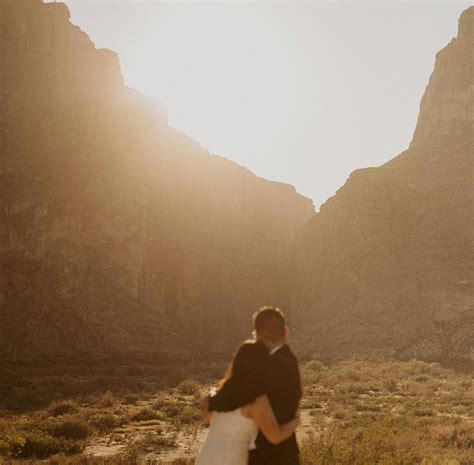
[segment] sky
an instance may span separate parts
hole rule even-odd
[[[420,101],[434,65],[435,54],[457,35],[457,23],[460,13],[472,3],[452,0],[441,2],[334,2],[171,2],[100,0],[65,0],[71,11],[71,21],[85,31],[99,48],[110,48],[119,54],[124,78],[127,85],[161,100],[166,105],[170,124],[191,136],[212,153],[224,156],[248,168],[261,177],[294,185],[298,192],[313,199],[317,208],[341,186],[353,170],[383,164],[408,147],[415,127]]]

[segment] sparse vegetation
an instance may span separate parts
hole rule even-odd
[[[299,432],[303,465],[474,465],[474,396],[472,376],[444,368],[437,364],[417,361],[349,360],[326,365],[320,361],[313,360],[301,364],[305,390],[302,408],[304,422]],[[200,406],[201,391],[220,375],[215,366],[212,374],[198,367],[194,379],[191,370],[180,379],[174,375],[169,377],[167,385],[163,383],[164,373],[162,368],[134,368],[108,367],[112,382],[93,374],[91,378],[70,376],[70,382],[63,381],[56,384],[56,389],[62,392],[61,396],[40,407],[26,409],[19,405],[4,411],[0,424],[0,454],[7,465],[36,465],[39,458],[46,465],[143,465],[143,457],[170,457],[169,464],[190,465],[204,427]],[[19,373],[15,383],[17,398],[45,399],[54,395],[43,388],[50,385],[27,377],[25,373]],[[98,443],[111,455],[101,457],[88,455]],[[131,372],[137,388],[133,391],[128,380]],[[161,379],[157,382],[156,372],[161,372]],[[78,385],[87,386],[82,393]],[[119,376],[125,379],[121,386]]]
[[[474,430],[472,377],[443,368],[439,364],[416,361],[403,362],[368,360],[341,361],[328,367],[313,360],[302,365],[302,374],[305,381],[306,393],[303,404],[310,412],[311,431],[301,438],[302,465],[366,465],[370,464],[403,465],[421,464],[426,465],[472,465],[474,461]],[[467,407],[463,414],[459,414],[459,406]]]
[[[137,422],[143,421],[152,420],[157,418],[157,414],[156,411],[150,408],[142,408],[132,416],[132,420],[135,421],[139,421]]]

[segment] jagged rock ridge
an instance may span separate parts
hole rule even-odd
[[[298,233],[292,252],[292,277],[289,290],[291,314],[294,322],[300,324],[298,342],[301,351],[329,357],[361,355],[381,355],[472,362],[474,358],[474,304],[473,263],[474,241],[473,92],[474,7],[470,7],[460,17],[458,37],[437,54],[435,67],[422,100],[418,122],[409,149],[381,167],[355,171],[344,185]]]
[[[209,350],[225,350],[248,330],[249,316],[256,306],[277,300],[283,261],[295,233],[314,212],[312,202],[296,193],[294,187],[262,179],[224,158],[209,154],[190,138],[167,126],[166,113],[160,104],[124,86],[117,55],[109,50],[97,50],[86,34],[70,22],[68,9],[63,3],[43,3],[39,0],[4,0],[0,3],[1,105],[0,188],[0,356],[16,359],[45,355],[180,352],[185,342],[203,341]]]

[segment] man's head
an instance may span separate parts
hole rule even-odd
[[[270,349],[286,342],[288,335],[288,328],[286,324],[283,312],[279,309],[275,307],[266,306],[257,311],[253,316],[254,328],[257,340],[261,341]]]

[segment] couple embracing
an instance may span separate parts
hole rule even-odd
[[[279,309],[272,307],[264,307],[253,315],[254,329],[254,340],[244,342],[239,348],[219,385],[217,393],[208,397],[206,405],[210,422],[209,431],[194,465],[299,465],[299,453],[295,433],[299,420],[299,403],[302,393],[298,364],[295,357],[286,343],[288,332],[283,313]]]

